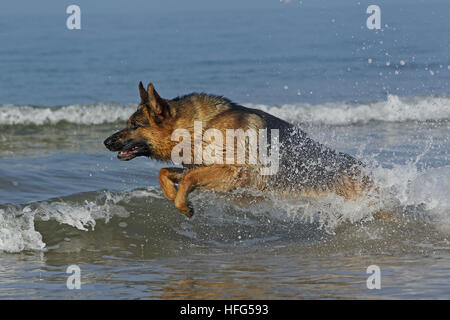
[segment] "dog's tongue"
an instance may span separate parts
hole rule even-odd
[[[135,150],[131,150],[127,151],[120,151],[117,156],[119,160],[129,160],[133,158],[134,156]]]
[[[135,146],[131,150],[127,150],[118,152],[118,153],[117,157],[121,160],[127,160],[131,159],[135,157],[135,153],[137,152],[139,148]]]
[[[134,150],[130,150],[132,151],[121,151],[117,154],[122,157],[123,156],[128,156],[133,154],[134,152]]]

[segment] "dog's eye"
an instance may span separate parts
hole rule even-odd
[[[131,121],[130,124],[130,129],[135,130],[140,126],[134,121]]]

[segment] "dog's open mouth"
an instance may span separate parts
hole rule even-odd
[[[124,150],[118,152],[117,158],[122,161],[127,161],[139,156],[148,156],[150,151],[147,145],[145,144],[140,143],[138,144],[134,144],[128,147],[127,145],[124,149]]]

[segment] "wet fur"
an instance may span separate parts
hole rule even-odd
[[[337,152],[309,138],[305,132],[285,121],[260,110],[243,107],[223,97],[199,93],[194,93],[169,100],[161,98],[151,83],[146,91],[140,82],[139,86],[141,102],[137,110],[129,119],[125,128],[105,140],[106,147],[112,151],[125,151],[122,160],[128,160],[127,148],[133,145],[138,145],[139,156],[146,156],[162,161],[171,161],[171,150],[180,142],[171,140],[172,132],[178,128],[188,129],[193,137],[194,121],[202,121],[204,131],[211,128],[219,129],[225,137],[225,129],[279,129],[280,139],[280,163],[278,173],[274,176],[262,176],[259,172],[260,163],[252,164],[233,165],[229,164],[197,165],[185,165],[181,168],[164,168],[160,170],[158,179],[165,197],[174,203],[176,208],[190,218],[194,212],[187,200],[187,195],[196,188],[227,192],[239,187],[246,187],[274,191],[284,197],[295,197],[299,195],[318,197],[332,191],[348,200],[357,198],[372,186],[370,180],[360,172],[364,164],[347,154]],[[192,156],[194,155],[194,146],[192,142]],[[209,143],[204,143],[204,147]]]

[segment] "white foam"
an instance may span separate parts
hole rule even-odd
[[[63,224],[71,226],[83,231],[94,230],[96,224],[96,220],[103,220],[107,223],[113,215],[125,218],[129,216],[129,214],[124,207],[118,204],[121,201],[127,202],[135,198],[148,197],[161,198],[160,191],[152,187],[142,190],[125,191],[113,194],[107,191],[102,192],[96,199],[91,201],[85,200],[83,204],[64,201],[44,202],[32,205],[28,205],[23,207],[9,207],[6,209],[0,209],[0,251],[11,252],[20,252],[24,250],[44,250],[46,245],[42,240],[42,236],[34,227],[34,221],[46,221],[53,220]]]
[[[0,209],[0,251],[13,252],[20,252],[24,250],[41,250],[45,248],[45,244],[42,240],[41,234],[34,229],[34,215],[27,210],[13,211]]]
[[[444,120],[450,119],[450,96],[434,96],[407,98],[403,98],[393,95],[388,95],[387,99],[375,102],[354,104],[343,102],[337,102],[314,105],[302,103],[273,106],[261,104],[244,104],[248,107],[259,109],[291,122],[300,123],[320,123],[332,125],[346,125],[358,123],[366,123],[372,121],[398,122],[411,121]],[[83,105],[72,105],[60,107],[39,107],[8,105],[0,105],[0,125],[32,124],[37,125],[54,124],[64,121],[69,123],[90,125],[94,124],[111,123],[127,120],[136,109],[136,105],[123,105],[111,103],[96,103]]]
[[[328,233],[335,234],[336,228],[345,223],[354,223],[374,220],[373,214],[380,210],[392,213],[403,221],[420,221],[428,223],[444,234],[450,235],[450,166],[429,169],[422,171],[418,170],[415,161],[404,165],[396,165],[392,168],[386,168],[378,167],[372,170],[373,178],[378,190],[352,201],[345,201],[343,197],[333,194],[314,199],[309,198],[281,199],[276,196],[270,197],[270,208],[265,207],[262,211],[270,213],[273,218],[298,220],[307,223],[316,223]]]
[[[379,186],[381,187],[385,197],[385,206],[397,206],[413,208],[420,208],[420,210],[427,220],[427,222],[431,222],[437,229],[446,234],[450,234],[450,166],[446,166],[437,168],[432,168],[419,172],[414,162],[406,165],[396,165],[392,169],[380,168],[374,171]],[[393,200],[398,203],[392,203]]]
[[[333,235],[337,227],[344,223],[353,223],[365,221],[370,221],[374,219],[373,214],[382,208],[382,204],[377,196],[369,194],[354,201],[347,201],[342,197],[331,193],[325,196],[322,196],[316,199],[312,198],[304,197],[296,199],[282,199],[275,197],[271,199],[273,209],[269,211],[274,218],[297,220],[307,223],[317,223],[321,229]]]
[[[60,107],[39,107],[8,105],[0,105],[0,125],[35,124],[35,125],[54,124],[64,121],[71,123],[90,125],[94,124],[111,123],[118,121],[124,121],[129,118],[132,113],[136,110],[136,106],[124,106],[119,104],[107,103],[94,103],[96,104],[76,105],[72,105]]]

